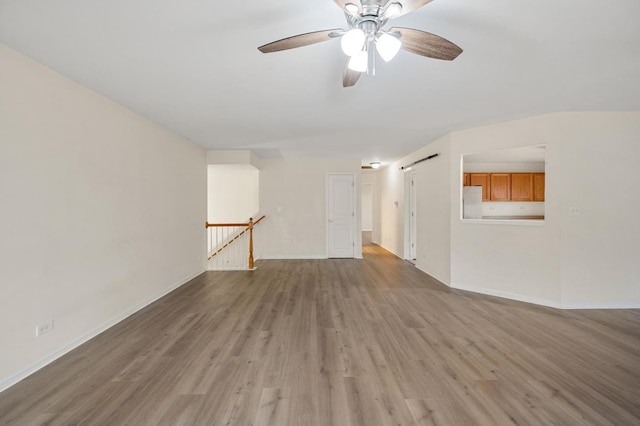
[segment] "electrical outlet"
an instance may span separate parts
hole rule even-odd
[[[53,320],[49,320],[43,323],[42,323],[36,327],[36,337],[38,337],[42,335],[50,332],[54,329],[54,325]]]
[[[581,214],[581,208],[577,206],[571,206],[569,209],[569,215],[573,216],[577,216]]]

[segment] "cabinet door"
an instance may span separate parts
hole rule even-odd
[[[489,180],[490,174],[488,173],[470,173],[470,186],[482,186],[482,201],[490,201],[490,178]]]
[[[510,196],[510,173],[490,173],[490,201],[510,201],[511,197]]]
[[[533,181],[533,173],[511,173],[511,201],[533,201],[534,184]]]
[[[533,180],[533,201],[545,201],[545,173],[534,173]]]

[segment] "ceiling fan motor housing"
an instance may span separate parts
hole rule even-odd
[[[364,17],[359,23],[357,27],[364,31],[367,36],[368,41],[372,41],[381,26],[380,22],[376,19],[369,19],[368,17]]]

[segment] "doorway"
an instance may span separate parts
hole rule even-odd
[[[373,224],[374,220],[373,218],[374,214],[373,209],[373,183],[363,183],[361,186],[361,213],[362,235],[362,243],[363,247],[367,246],[372,244],[373,236]]]

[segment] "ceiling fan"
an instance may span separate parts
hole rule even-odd
[[[260,46],[259,50],[265,54],[309,45],[341,37],[341,46],[348,59],[343,72],[343,88],[355,85],[362,73],[375,73],[375,49],[384,61],[389,61],[402,49],[415,54],[437,59],[454,60],[463,50],[455,44],[439,36],[419,30],[409,28],[395,27],[385,30],[384,28],[388,20],[402,16],[427,4],[433,0],[333,0],[344,11],[349,29],[335,29],[318,31],[292,36]]]

